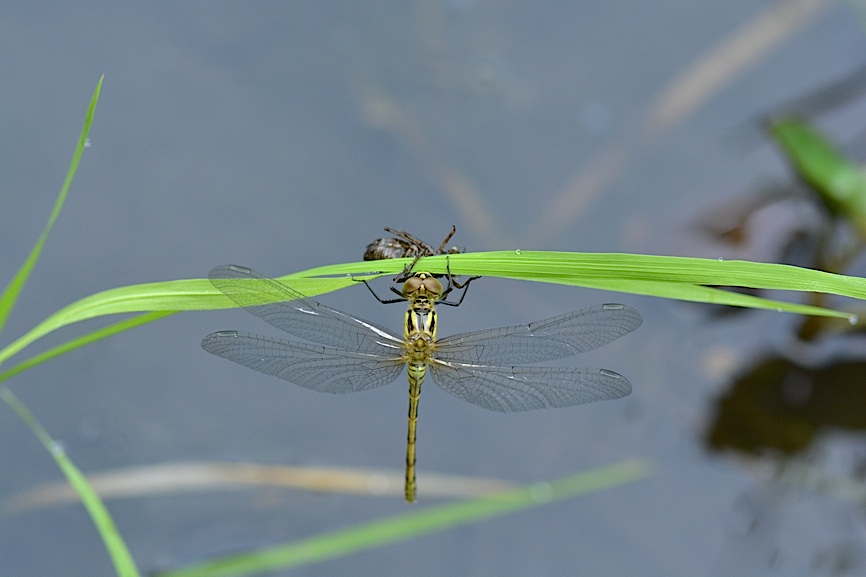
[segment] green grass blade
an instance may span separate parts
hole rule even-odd
[[[448,258],[454,275],[477,275],[562,284],[710,303],[773,309],[810,314],[848,318],[851,313],[754,297],[712,288],[716,285],[777,290],[819,292],[866,300],[866,279],[786,265],[735,260],[726,260],[615,253],[591,253],[528,251],[499,251],[452,255]],[[397,274],[411,259],[397,259],[321,267],[300,273],[304,276],[357,274],[373,269],[383,274]],[[446,256],[422,258],[415,270],[427,270],[437,274],[446,272]]]
[[[174,313],[170,311],[157,311],[121,321],[78,337],[33,357],[5,371],[0,374],[0,383],[26,370],[73,350],[144,324],[154,321]]]
[[[126,545],[107,509],[96,492],[92,488],[83,474],[68,457],[59,443],[55,441],[21,401],[7,387],[0,387],[0,398],[15,411],[36,436],[51,455],[70,484],[78,494],[105,545],[117,573],[120,577],[139,577],[139,573]]]
[[[705,285],[723,285],[767,289],[821,292],[866,300],[866,280],[787,265],[681,257],[607,253],[580,253],[525,251],[501,251],[451,255],[451,272],[462,275],[470,274],[562,284],[700,302],[767,309],[805,314],[852,318],[849,312],[760,298],[718,289]],[[98,293],[75,302],[53,314],[0,352],[0,364],[39,338],[66,325],[104,315],[135,312],[209,310],[236,306],[206,280],[193,279],[127,286]],[[410,259],[350,263],[316,268],[280,278],[304,294],[312,296],[359,284],[345,275],[352,274],[360,278],[400,272]],[[418,266],[435,273],[444,273],[447,267],[445,256],[424,258]],[[325,274],[341,276],[334,278],[311,278]]]
[[[646,460],[633,460],[577,474],[547,483],[540,483],[489,497],[469,500],[430,508],[307,539],[303,541],[260,550],[252,553],[228,556],[197,565],[158,574],[158,577],[222,577],[248,575],[268,571],[282,570],[345,556],[356,552],[398,543],[433,533],[554,502],[640,480],[651,474],[651,464]]]
[[[38,339],[56,330],[74,323],[106,315],[157,311],[165,313],[195,310],[207,310],[236,307],[236,305],[216,289],[207,280],[193,279],[126,286],[97,293],[70,304],[51,315],[25,334],[0,351],[0,365]],[[291,277],[283,278],[293,286],[312,296],[357,283],[349,279],[295,279]]]
[[[737,260],[728,260],[619,253],[593,253],[534,251],[496,251],[450,255],[451,270],[454,275],[477,275],[578,285],[583,281],[616,279],[638,283],[647,281],[748,287],[755,288],[825,292],[866,300],[866,279],[852,277],[788,265]],[[386,274],[399,272],[411,259],[395,259],[321,267],[300,273],[296,276],[355,274],[373,269]],[[436,273],[446,273],[446,256],[423,258],[415,268]]]
[[[51,214],[45,227],[26,260],[0,296],[0,333],[1,333],[22,289],[26,283],[41,253],[43,247],[51,230],[63,207],[84,150],[101,90],[104,76],[101,76],[98,82],[87,111],[83,127],[65,179],[55,203]]]
[[[823,316],[847,319],[852,323],[857,321],[856,314],[809,305],[798,304],[758,297],[726,290],[698,285],[644,281],[636,285],[627,281],[619,283],[614,279],[597,283],[583,282],[579,286],[596,289],[631,293],[686,301],[769,310],[806,315]]]

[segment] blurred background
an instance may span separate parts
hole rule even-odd
[[[275,276],[326,264],[357,261],[385,226],[407,230],[436,247],[455,224],[454,243],[468,250],[518,249],[646,253],[785,262],[864,275],[857,239],[796,177],[763,129],[767,118],[792,111],[808,120],[855,160],[864,154],[864,9],[862,3],[805,0],[530,3],[453,0],[444,2],[60,3],[5,2],[0,10],[0,90],[3,136],[0,140],[0,263],[7,283],[38,237],[64,178],[92,91],[102,73],[105,81],[87,149],[63,213],[5,331],[7,343],[56,310],[91,293],[129,284],[202,277],[216,264],[242,264]],[[559,575],[572,573],[622,575],[861,575],[866,573],[864,351],[859,335],[826,333],[794,316],[752,310],[731,315],[708,306],[490,278],[476,282],[462,307],[442,311],[440,334],[530,321],[602,302],[624,302],[641,310],[645,320],[638,332],[567,363],[603,367],[625,374],[635,387],[630,398],[563,410],[506,415],[482,411],[425,384],[419,423],[419,507],[444,501],[424,490],[425,475],[446,474],[530,483],[640,457],[655,463],[655,476],[630,485],[293,571],[297,575]],[[359,395],[323,396],[227,363],[200,350],[200,339],[216,329],[276,332],[242,311],[184,313],[95,344],[24,373],[8,382],[87,474],[166,463],[210,461],[391,470],[402,475],[407,404],[405,380]],[[408,511],[401,498],[254,487],[238,491],[196,490],[109,500],[108,505],[142,571],[158,570],[311,536]],[[108,575],[113,569],[81,505],[54,505],[0,513],[0,575]],[[0,408],[0,504],[62,475],[31,433],[7,407]],[[321,300],[399,331],[403,307],[380,305],[360,286]],[[38,352],[105,323],[103,319],[54,333],[23,354]]]

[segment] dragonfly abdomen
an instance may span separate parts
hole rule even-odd
[[[416,459],[416,434],[418,414],[418,410],[421,388],[427,369],[426,362],[410,362],[407,367],[409,386],[409,400],[406,469],[405,488],[405,498],[407,502],[414,502],[417,494],[417,486],[415,469]]]

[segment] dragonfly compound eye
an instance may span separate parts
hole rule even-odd
[[[438,279],[431,276],[423,279],[423,285],[427,292],[437,297],[442,293],[443,289],[441,284]]]
[[[402,294],[407,297],[412,294],[416,292],[423,286],[424,280],[417,276],[413,276],[405,281],[402,290]]]

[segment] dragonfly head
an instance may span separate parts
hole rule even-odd
[[[409,301],[414,304],[419,302],[434,302],[440,299],[443,291],[442,283],[429,272],[418,272],[404,282],[402,289],[403,296]]]

